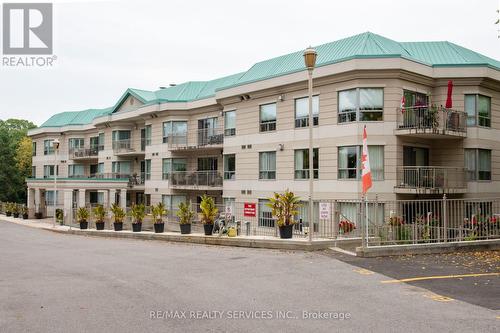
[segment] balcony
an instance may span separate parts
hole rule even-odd
[[[466,193],[467,187],[466,176],[465,169],[460,167],[445,167],[423,166],[403,166],[397,168],[397,186],[395,186],[395,192],[403,194],[431,194],[454,193]]]
[[[397,127],[395,131],[395,135],[403,135],[424,138],[455,138],[466,137],[467,131],[467,115],[465,112],[448,109],[440,107],[416,106],[416,107],[397,108]]]
[[[216,171],[177,171],[169,174],[167,178],[169,181],[169,187],[176,189],[194,189],[217,190],[222,190],[222,185],[223,181],[222,177],[220,173]]]
[[[115,140],[112,142],[112,146],[114,154],[118,156],[130,156],[143,155],[145,154],[144,150],[140,149],[138,151],[134,145],[133,141],[130,139],[123,139],[121,140]],[[143,147],[138,147],[141,148]]]
[[[98,158],[98,154],[99,150],[103,150],[99,148],[101,147],[94,147],[90,148],[74,148],[69,150],[69,153],[70,159],[77,160],[94,160]]]
[[[174,134],[164,138],[164,143],[168,143],[170,150],[188,150],[211,149],[218,149],[222,148],[223,143],[224,139],[224,133],[223,129],[219,128],[209,128],[205,129],[199,129],[196,131],[196,135],[192,137],[188,134]]]

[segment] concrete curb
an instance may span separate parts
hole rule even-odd
[[[73,235],[131,239],[150,240],[210,245],[257,248],[261,248],[285,250],[293,250],[312,251],[323,250],[335,246],[335,240],[314,240],[312,244],[306,239],[298,239],[293,240],[256,238],[248,237],[238,237],[230,238],[226,236],[206,236],[202,234],[196,234],[182,235],[179,233],[167,232],[159,234],[147,231],[143,231],[139,233],[135,233],[131,231],[121,231],[107,230],[99,231],[92,229],[83,230],[77,229],[63,229],[58,226],[54,228],[28,222],[24,222],[2,217],[0,220],[33,228],[45,230],[62,234],[69,234]]]
[[[420,244],[398,245],[375,246],[371,246],[367,248],[357,247],[356,250],[356,255],[360,257],[377,257],[401,255],[420,254],[431,254],[450,253],[462,250],[500,250],[500,239],[490,239],[488,240],[480,240],[472,241],[454,242],[434,244]]]

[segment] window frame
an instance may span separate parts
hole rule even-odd
[[[492,150],[483,148],[464,148],[464,166],[466,174],[466,182],[492,182]],[[480,170],[479,163],[479,157],[480,151],[489,153],[489,170]],[[473,152],[474,163],[475,169],[472,170],[468,169],[467,160],[467,154],[468,150]],[[481,172],[488,172],[488,178],[484,180],[484,177],[481,177]]]
[[[276,180],[277,176],[276,167],[276,151],[262,151],[260,152],[259,153],[259,180],[269,180],[271,181]],[[261,168],[261,164],[262,156],[265,154],[274,154],[274,170],[270,169],[266,170],[262,170]]]
[[[53,155],[55,152],[55,148],[54,150],[53,143],[54,139],[45,139],[44,142],[44,155]]]
[[[477,93],[472,93],[468,94],[464,94],[464,110],[467,115],[467,126],[472,127],[491,128],[492,115],[491,106],[491,98],[492,97]],[[479,97],[486,98],[488,101],[488,117],[480,117],[479,112]],[[474,96],[474,114],[473,118],[469,116],[469,114],[466,109],[466,100],[468,96]],[[488,125],[481,124],[481,120],[486,120]],[[474,120],[473,124],[469,124],[469,118]]]
[[[308,152],[310,148],[303,148],[301,149],[294,149],[294,180],[308,180],[309,178],[309,168],[305,169],[301,169],[297,170],[296,167],[296,160],[297,154],[296,156],[297,151],[302,151],[305,156],[304,152]],[[320,167],[319,158],[319,148],[317,148],[319,147],[313,148],[313,168],[314,180],[319,179],[319,171]],[[314,168],[314,155],[318,156],[317,157],[317,168]],[[303,155],[303,164],[306,160]],[[296,176],[298,175],[302,175],[300,177]],[[308,158],[307,156],[307,160],[308,162]]]
[[[231,181],[236,179],[235,174],[236,176],[236,154],[224,154],[223,156],[224,180],[229,180]],[[226,170],[226,166],[230,165],[229,164],[228,159],[232,157],[234,160],[234,170]]]
[[[263,133],[272,132],[276,131],[277,123],[277,103],[275,102],[269,102],[271,103],[267,103],[261,104],[259,106],[259,133]],[[274,105],[274,111],[275,115],[274,117],[274,121],[267,121],[263,122],[262,119],[262,108],[270,105]]]
[[[385,87],[357,87],[355,88],[345,89],[337,91],[337,124],[341,124],[357,122],[384,122],[385,98]],[[361,91],[366,89],[374,89],[382,91],[382,108],[380,109],[361,110],[360,104],[361,100]],[[342,92],[352,91],[356,91],[356,101],[355,110],[351,111],[343,112],[340,111],[340,96]],[[380,119],[373,120],[369,120],[361,119],[361,116],[366,113],[381,113]],[[341,121],[341,117],[348,114],[350,119],[354,113],[354,120],[347,120]]]
[[[224,112],[224,136],[228,137],[231,136],[235,136],[236,134],[236,110],[229,110]],[[226,115],[231,113],[234,114],[234,127],[227,127]]]
[[[182,141],[186,141],[183,143],[187,143],[188,131],[188,121],[186,120],[168,120],[170,121],[166,121],[162,122],[162,143],[170,144],[174,144],[173,142],[169,142],[169,137],[182,137],[186,138]],[[177,135],[179,134],[173,132],[173,124],[175,123],[185,123],[186,129],[184,135]],[[166,126],[164,125],[169,124],[170,128],[170,135],[166,135],[165,130]]]
[[[360,180],[361,178],[362,166],[361,161],[362,149],[362,145],[348,145],[344,146],[338,146],[337,153],[337,179],[340,180],[345,181]],[[340,155],[340,150],[343,148],[351,148],[356,147],[356,168],[341,168],[339,163]],[[385,181],[385,145],[368,145],[368,151],[372,147],[381,147],[382,151],[382,157],[383,161],[381,170],[376,170],[376,172],[380,172],[381,177],[373,177],[373,167],[371,168],[372,176],[373,181]],[[352,178],[348,177],[349,178],[341,177],[341,171],[348,171],[346,175],[349,175],[349,170],[356,170],[356,177]]]
[[[297,117],[297,101],[302,100],[307,100],[307,107],[309,106],[308,104],[308,100],[309,96],[304,96],[306,97],[299,97],[294,99],[294,124],[295,128],[307,128],[309,125],[309,115],[308,115],[304,117]],[[321,95],[317,94],[312,96],[313,110],[313,127],[319,125],[320,103],[320,96]],[[316,116],[314,113],[314,109],[315,97],[317,100],[317,106],[318,104]]]

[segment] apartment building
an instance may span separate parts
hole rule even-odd
[[[110,108],[58,113],[28,134],[33,140],[33,176],[27,180],[30,215],[37,211],[51,216],[53,200],[66,209],[91,203],[101,203],[107,206],[114,202],[126,207],[134,203],[152,204],[162,201],[171,209],[184,200],[198,201],[203,193],[214,196],[217,203],[254,203],[261,218],[270,215],[264,201],[275,192],[288,188],[307,199],[308,183],[308,131],[307,72],[303,65],[302,51],[293,53],[256,63],[246,71],[214,80],[189,82],[153,91],[129,89]],[[319,56],[313,78],[314,199],[355,199],[361,197],[360,147],[363,127],[367,128],[373,183],[369,196],[385,200],[441,197],[444,193],[451,198],[499,196],[500,192],[500,62],[449,42],[398,42],[368,32],[315,47]],[[453,85],[451,109],[445,107],[449,80]],[[52,146],[53,139],[59,140],[60,145],[56,155]],[[58,192],[54,194],[54,176],[56,172]]]

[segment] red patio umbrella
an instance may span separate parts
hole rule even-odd
[[[452,97],[453,83],[450,79],[448,82],[447,98],[445,107],[448,108],[452,108]]]

